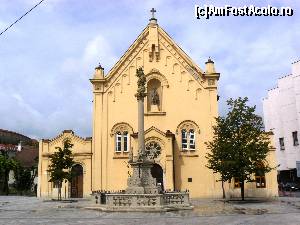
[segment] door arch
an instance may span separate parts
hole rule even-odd
[[[163,175],[163,171],[162,167],[158,164],[154,164],[152,168],[151,169],[151,174],[153,178],[156,178],[156,184],[160,186],[161,186],[163,192],[164,190],[164,184]]]
[[[74,176],[72,179],[71,186],[71,198],[82,198],[83,196],[83,167],[79,164],[77,164],[73,166],[71,171]]]

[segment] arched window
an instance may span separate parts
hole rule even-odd
[[[256,180],[256,188],[266,188],[266,180],[264,174],[263,176],[261,175],[256,174],[255,178]]]
[[[117,132],[115,136],[116,139],[115,140],[116,152],[128,152],[129,150],[129,133],[126,131],[122,133],[121,132]]]
[[[255,174],[256,186],[256,188],[266,188],[266,185],[265,172],[260,169],[261,168],[265,167],[264,166],[264,164],[263,163],[259,163],[258,166],[258,168]]]
[[[191,150],[195,150],[195,134],[194,129],[190,129],[189,132],[189,149]]]
[[[187,132],[184,128],[181,132],[181,138],[182,148],[183,150],[187,150],[188,148],[188,143]]]
[[[116,139],[116,150],[115,148],[116,152],[121,152],[122,150],[122,137],[121,132],[117,132],[115,137]]]
[[[197,134],[200,134],[200,130],[198,125],[194,122],[190,120],[184,120],[186,121],[182,121],[177,127],[176,132],[177,135],[182,135],[179,137],[181,142],[181,150],[183,151],[187,151],[187,150],[191,151],[195,151],[197,146],[196,139]]]
[[[194,129],[190,129],[188,132],[186,129],[182,129],[181,132],[181,138],[182,150],[195,150],[195,134]]]
[[[110,135],[115,138],[114,141],[115,148],[115,152],[119,153],[124,152],[129,152],[130,150],[130,135],[133,134],[133,130],[131,126],[127,123],[123,122],[115,124],[113,127],[112,127]]]
[[[241,183],[239,178],[238,177],[234,177],[234,188],[240,188],[241,187]]]
[[[124,152],[128,152],[129,150],[129,135],[127,131],[123,132],[123,150]]]

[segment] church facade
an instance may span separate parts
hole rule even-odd
[[[134,97],[137,87],[136,69],[142,67],[147,78],[144,119],[145,123],[145,144],[146,152],[154,158],[155,164],[151,172],[163,190],[189,190],[192,198],[204,197],[215,198],[222,197],[221,182],[216,182],[219,177],[206,167],[207,161],[205,156],[208,151],[205,142],[212,140],[213,134],[212,127],[218,114],[218,82],[220,74],[216,72],[213,61],[209,58],[204,69],[199,68],[192,60],[157,23],[157,19],[151,18],[150,22],[112,69],[104,76],[104,70],[101,66],[95,67],[95,73],[90,81],[93,89],[93,131],[92,138],[82,138],[75,135],[73,131],[67,130],[52,140],[40,140],[39,179],[38,196],[45,198],[57,197],[57,189],[54,184],[48,182],[49,176],[47,171],[49,164],[49,155],[55,151],[55,147],[63,145],[64,140],[68,139],[74,144],[73,149],[74,158],[77,163],[73,169],[80,175],[69,184],[63,184],[62,191],[62,197],[90,197],[91,192],[100,190],[113,191],[124,190],[127,186],[127,179],[131,174],[131,169],[128,163],[129,158],[137,156],[137,132],[138,128],[137,119],[138,115],[136,98]],[[277,189],[276,170],[264,175],[259,182],[247,183],[245,196],[257,196],[274,197],[278,195]],[[237,182],[225,183],[227,196],[232,197],[241,195]],[[270,151],[268,158],[271,166],[276,165],[274,151]]]

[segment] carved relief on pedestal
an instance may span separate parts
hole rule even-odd
[[[156,197],[141,195],[139,196],[137,196],[137,205],[140,206],[154,206],[158,204],[157,199]]]
[[[170,205],[179,205],[186,204],[185,199],[185,194],[169,194],[165,196],[164,195],[164,200],[165,204]]]
[[[128,196],[122,196],[118,195],[120,196],[113,196],[113,205],[116,206],[131,206],[132,204],[132,199]]]

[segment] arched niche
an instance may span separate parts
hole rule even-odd
[[[167,79],[166,78],[163,74],[161,74],[159,70],[155,68],[152,68],[149,73],[146,74],[147,88],[147,95],[146,108],[148,113],[163,112],[163,102],[164,90],[165,88],[169,88],[169,84]],[[155,99],[153,103],[153,97],[156,96],[156,101]],[[154,88],[155,90],[156,93],[154,93]]]
[[[168,89],[169,85],[167,78],[162,74],[160,72],[158,69],[153,68],[147,75],[146,73],[146,78],[147,82],[148,82],[153,79],[156,79],[160,81],[162,86],[163,87],[167,87]]]
[[[162,110],[163,91],[161,81],[155,78],[153,78],[147,82],[147,111],[150,112],[161,112]]]

